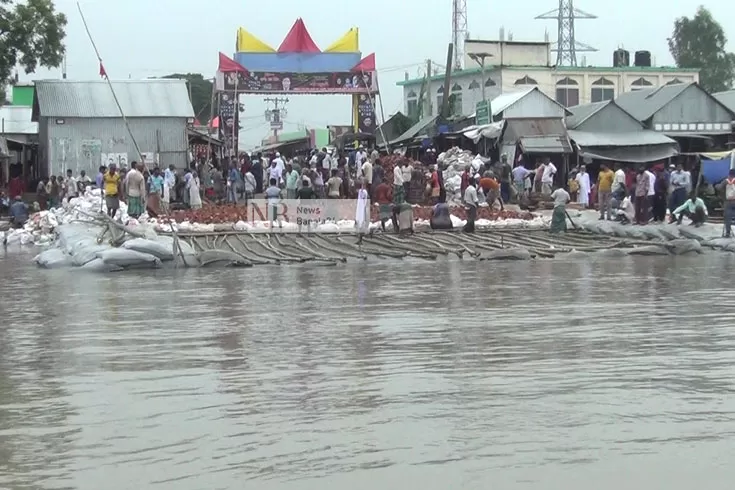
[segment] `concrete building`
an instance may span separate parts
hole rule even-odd
[[[490,100],[506,92],[535,86],[545,94],[567,107],[613,99],[622,93],[683,83],[699,82],[699,70],[667,67],[645,66],[594,67],[590,66],[566,67],[552,67],[551,44],[546,42],[491,41],[469,40],[465,42],[465,69],[453,73],[449,91],[454,101],[455,114],[468,115],[474,113],[477,102],[482,100],[483,84],[486,100]],[[405,79],[397,84],[403,88],[404,111],[413,117],[419,110],[419,99],[423,93],[423,115],[435,115],[441,106],[444,96],[444,73],[438,73],[429,79],[429,85],[425,88],[425,78],[410,79],[407,75]],[[478,55],[485,55],[485,69],[480,69]]]
[[[138,150],[143,153],[149,163],[154,161],[164,168],[171,164],[183,168],[188,162],[187,125],[193,123],[194,114],[185,81],[166,79],[113,81],[112,86],[137,144],[137,148],[127,129],[107,81],[84,81],[50,80],[36,81],[33,105],[33,121],[39,122],[39,160],[42,174],[59,175],[69,169],[77,173],[83,170],[94,175],[101,164],[128,165],[130,161],[139,160]]]

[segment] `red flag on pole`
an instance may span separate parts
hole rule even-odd
[[[218,71],[223,72],[238,72],[246,74],[249,73],[247,69],[221,52],[219,54],[219,60]]]
[[[107,74],[105,69],[101,61],[100,60],[99,67],[99,75],[103,78],[107,78]]]

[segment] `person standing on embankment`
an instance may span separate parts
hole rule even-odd
[[[606,165],[602,163],[597,181],[598,203],[600,214],[599,220],[611,220],[611,198],[612,186],[615,175],[613,171]]]
[[[119,208],[120,198],[121,179],[117,171],[115,164],[111,164],[103,176],[102,182],[105,202],[108,216],[114,219]]]
[[[724,203],[724,222],[725,229],[724,231],[726,239],[732,237],[732,225],[735,220],[735,169],[730,169],[728,177],[721,185],[724,186],[724,192],[725,196]]]

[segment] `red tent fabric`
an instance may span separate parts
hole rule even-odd
[[[209,126],[210,127],[216,129],[220,128],[219,127],[219,116],[217,116],[211,120]]]
[[[375,53],[372,53],[364,58],[356,65],[350,70],[353,72],[370,72],[376,70]]]
[[[279,53],[320,53],[321,51],[311,37],[302,19],[298,18],[281,44],[278,50]]]
[[[228,72],[238,72],[247,74],[248,70],[221,52],[219,54],[219,62],[218,71],[223,73]]]

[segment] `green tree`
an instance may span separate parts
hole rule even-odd
[[[195,116],[202,124],[206,124],[209,120],[211,113],[211,99],[213,87],[213,81],[204,78],[202,74],[190,73],[185,74],[173,74],[162,77],[169,79],[180,79],[186,81],[195,115]]]
[[[679,68],[700,68],[700,85],[710,92],[719,92],[731,88],[735,74],[735,54],[726,51],[727,38],[722,27],[713,17],[709,10],[700,5],[695,16],[691,18],[683,17],[676,19],[672,36],[668,40],[669,50]]]
[[[0,0],[0,96],[5,100],[4,86],[9,82],[14,70],[19,65],[28,73],[34,72],[38,66],[53,68],[60,66],[63,60],[65,51],[64,43],[67,20],[65,15],[56,11],[53,0],[27,0],[21,3],[11,0]]]

